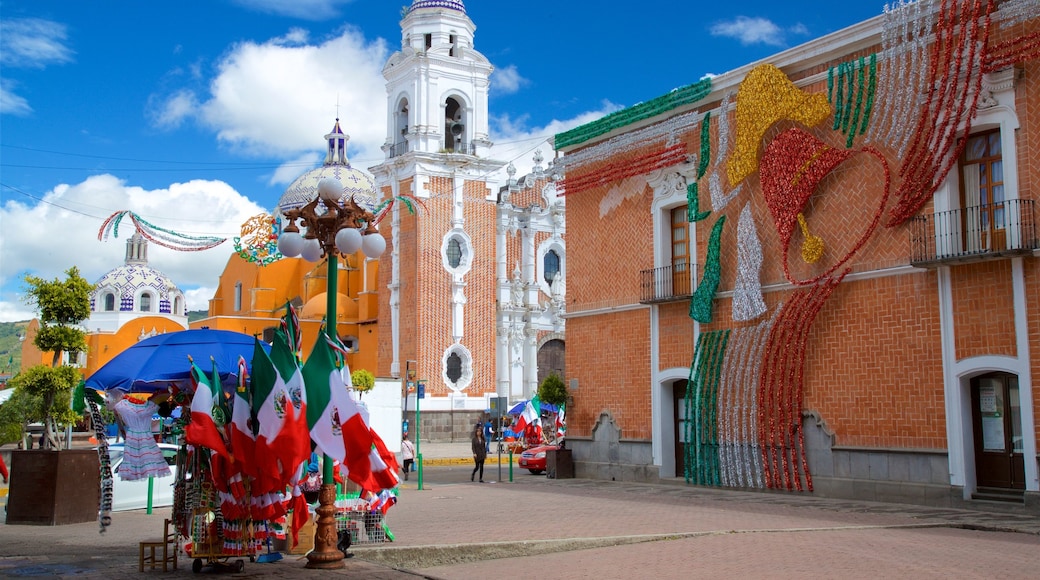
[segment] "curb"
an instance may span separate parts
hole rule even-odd
[[[423,467],[434,466],[473,465],[473,461],[472,457],[463,457],[459,458],[423,458]],[[489,456],[485,461],[485,465],[498,465],[499,461],[497,457],[493,458]],[[501,463],[504,466],[510,463],[507,457],[503,457]]]

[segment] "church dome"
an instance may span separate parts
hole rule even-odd
[[[465,14],[466,11],[462,0],[413,0],[412,4],[409,11],[425,8],[446,8],[456,10]]]
[[[184,316],[185,303],[183,294],[165,274],[149,266],[147,260],[147,242],[138,231],[127,241],[127,252],[124,264],[104,274],[96,283],[90,297],[92,312],[129,312],[169,314]]]
[[[317,197],[318,181],[329,176],[338,179],[344,186],[344,198],[352,197],[363,208],[371,211],[375,207],[377,195],[372,177],[363,171],[352,167],[346,155],[346,146],[349,136],[343,133],[337,119],[333,130],[325,136],[328,146],[327,156],[322,166],[309,171],[297,178],[285,191],[279,200],[275,214],[280,218],[286,210],[302,207]]]
[[[300,312],[301,319],[313,320],[320,319],[325,316],[327,308],[327,293],[323,292],[316,295],[309,300],[304,305]],[[358,304],[342,293],[337,293],[336,314],[338,323],[357,320],[358,315]]]

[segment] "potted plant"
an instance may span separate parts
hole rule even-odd
[[[71,409],[72,392],[82,379],[78,369],[63,363],[66,353],[72,362],[86,349],[85,333],[79,325],[89,316],[89,293],[93,286],[80,276],[77,268],[73,267],[66,271],[66,279],[49,281],[33,276],[26,276],[26,301],[37,306],[40,317],[40,328],[32,343],[43,352],[53,352],[52,363],[33,366],[11,380],[19,402],[16,408],[22,425],[39,421],[43,426],[42,449],[17,451],[12,454],[7,523],[56,525],[91,521],[97,517],[100,474],[97,452],[91,449],[59,450],[58,432],[65,426],[75,424],[81,417]]]

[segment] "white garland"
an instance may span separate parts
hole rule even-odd
[[[762,248],[748,201],[741,212],[738,220],[737,271],[732,303],[732,316],[734,320],[741,321],[753,320],[763,314],[767,309],[763,299],[760,273],[763,260]]]
[[[995,14],[995,19],[1001,27],[1008,27],[1025,22],[1040,16],[1040,0],[1009,0],[1001,5],[999,9]]]
[[[97,448],[99,456],[101,483],[101,498],[98,521],[100,526],[99,533],[104,533],[111,524],[111,517],[113,497],[113,477],[104,422],[98,406],[94,400],[87,396],[86,401],[90,410],[91,420],[98,444]]]
[[[673,139],[678,134],[690,130],[696,125],[703,115],[694,111],[673,117],[660,123],[638,130],[624,133],[604,142],[558,158],[555,166],[564,174],[569,169],[576,168],[588,163],[612,157],[620,153],[655,141]]]
[[[919,96],[923,94],[929,63],[927,47],[935,18],[935,12],[932,0],[922,0],[907,2],[901,1],[896,5],[886,5],[882,31],[881,74],[875,97],[877,111],[873,116],[878,122],[872,123],[866,139],[867,142],[881,142],[897,149],[902,157],[916,122],[916,114],[919,109]]]

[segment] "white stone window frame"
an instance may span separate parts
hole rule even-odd
[[[107,285],[97,289],[95,292],[95,299],[94,312],[119,312],[121,297],[117,288],[111,285]],[[113,310],[105,310],[105,300],[107,296],[113,296]]]
[[[473,359],[469,350],[461,344],[456,343],[444,351],[442,355],[441,365],[442,377],[444,382],[450,390],[456,393],[460,393],[466,390],[473,380]],[[457,383],[452,383],[447,374],[447,364],[448,358],[453,354],[457,354],[461,360],[461,374]]]
[[[559,275],[566,281],[566,248],[564,240],[561,238],[555,237],[544,240],[539,246],[537,250],[536,269],[536,280],[541,291],[548,296],[552,296],[552,290],[549,284],[545,280],[545,256],[551,251],[555,251],[559,258]]]
[[[459,277],[464,276],[471,270],[474,259],[473,246],[471,238],[464,230],[458,229],[453,229],[446,234],[442,239],[441,250],[442,264],[445,270]],[[448,250],[449,243],[453,238],[459,241],[461,252],[460,262],[458,267],[452,267],[450,263],[447,250]]]

